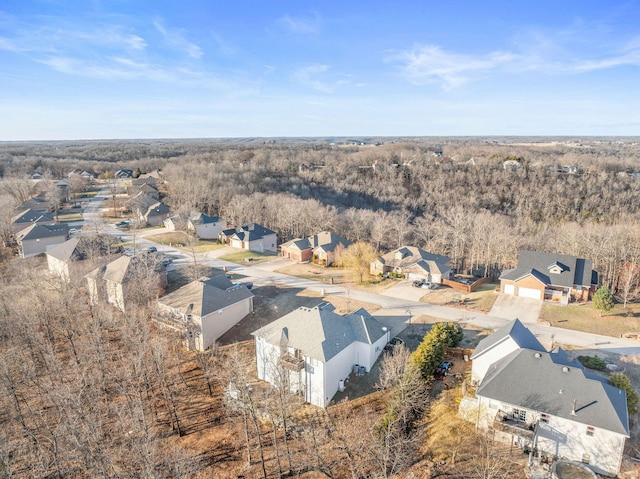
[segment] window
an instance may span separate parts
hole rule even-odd
[[[542,413],[540,419],[540,421],[545,423],[549,423],[549,415],[547,414]]]
[[[513,418],[521,421],[526,421],[526,410],[525,410],[514,408],[513,411]]]
[[[594,427],[588,426],[586,432],[587,436],[594,436],[594,431],[595,431]]]

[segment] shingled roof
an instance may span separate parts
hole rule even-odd
[[[397,249],[377,258],[377,261],[386,266],[393,268],[407,269],[413,266],[417,266],[430,273],[443,274],[451,269],[449,265],[451,260],[446,256],[434,254],[416,247],[408,246],[403,246]]]
[[[324,303],[313,308],[302,307],[251,333],[257,337],[264,338],[269,344],[279,344],[284,335],[291,347],[301,350],[303,354],[319,361],[326,362],[355,342],[360,342],[366,344],[373,344],[391,329],[379,322],[363,308],[343,316],[336,314],[332,305]]]
[[[579,258],[569,255],[523,250],[519,253],[517,268],[506,270],[501,274],[500,279],[516,281],[531,274],[545,285],[568,288],[575,286],[589,287],[593,284],[597,284],[597,274],[592,268],[592,261],[587,259]]]
[[[606,379],[586,372],[576,361],[569,362],[565,354],[544,352],[528,349],[518,349],[495,363],[491,366],[477,390],[476,395],[555,416],[629,436],[629,429],[626,396],[624,391],[610,385]]]
[[[339,236],[332,232],[324,231],[317,234],[304,238],[296,238],[282,245],[281,248],[287,248],[294,247],[301,251],[312,249],[321,249],[327,252],[333,252],[338,245],[342,244],[345,248],[349,246],[351,242]]]
[[[253,297],[253,295],[245,285],[233,285],[223,273],[212,278],[196,280],[159,299],[159,303],[179,311],[186,314],[191,314],[202,317],[221,309]]]
[[[513,340],[517,344],[519,348],[525,348],[537,351],[545,352],[546,350],[529,329],[524,326],[520,320],[516,319],[506,324],[498,329],[493,333],[480,341],[474,351],[471,357],[472,360],[478,357],[489,350],[509,339]]]

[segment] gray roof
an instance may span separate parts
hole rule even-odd
[[[301,251],[312,249],[321,249],[327,252],[333,252],[338,245],[342,244],[345,248],[349,246],[351,242],[329,231],[324,231],[309,237],[303,238],[296,238],[280,246],[283,248],[295,247]]]
[[[43,210],[33,209],[30,208],[16,215],[12,219],[12,223],[16,224],[23,223],[50,222],[54,222],[54,217],[52,213]]]
[[[284,335],[290,347],[301,350],[304,355],[323,362],[327,362],[354,342],[360,342],[366,344],[373,344],[383,336],[390,327],[383,325],[362,308],[343,316],[336,314],[331,305],[324,303],[313,308],[302,307],[251,333],[257,337],[264,338],[268,343],[279,345]]]
[[[229,235],[243,241],[254,241],[262,238],[265,236],[276,234],[275,232],[256,223],[248,223],[236,228],[231,230],[227,230],[223,231],[223,234]]]
[[[212,278],[196,280],[159,299],[159,303],[178,310],[186,314],[192,314],[203,317],[210,313],[253,297],[253,295],[245,285],[233,285],[224,274],[220,274]]]
[[[529,349],[519,349],[499,360],[490,367],[481,384],[476,391],[477,395],[543,413],[629,436],[628,416],[625,392],[608,384],[607,380],[587,373],[574,362],[566,363],[566,355],[542,352]]]
[[[482,354],[510,338],[517,344],[519,348],[525,348],[538,351],[545,352],[546,350],[529,329],[524,326],[519,319],[516,318],[498,329],[495,332],[481,340],[472,354],[471,359],[475,359]]]
[[[157,216],[167,214],[170,212],[170,208],[166,205],[165,204],[160,202],[156,202],[156,203],[150,206],[149,207],[146,212],[145,216],[147,217],[152,216]]]
[[[83,257],[83,253],[79,250],[78,245],[81,239],[77,237],[68,240],[49,249],[46,252],[47,255],[60,260],[64,262],[68,262],[72,259],[80,259]]]
[[[524,250],[519,252],[518,264],[517,268],[503,271],[499,279],[516,281],[531,274],[545,285],[570,288],[575,285],[588,287],[597,282],[597,274],[592,268],[592,261],[569,255]],[[551,272],[555,270],[560,272]]]
[[[220,217],[216,216],[209,216],[202,213],[195,213],[190,217],[190,221],[194,224],[203,224],[216,223],[220,221]]]
[[[450,258],[446,256],[434,254],[423,250],[419,248],[410,246],[403,246],[380,257],[375,260],[385,265],[394,268],[399,268],[406,269],[414,266],[418,266],[428,272],[437,273],[444,273],[450,270]]]
[[[40,224],[36,223],[20,231],[16,236],[17,240],[20,241],[30,240],[68,236],[69,227],[65,224],[49,225]]]
[[[166,273],[165,269],[153,254],[138,254],[133,256],[128,256],[124,255],[105,265],[97,268],[86,275],[87,277],[96,278],[100,278],[117,283],[124,283],[130,280],[137,268],[152,268],[158,274]]]

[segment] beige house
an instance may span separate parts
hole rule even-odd
[[[72,262],[84,259],[84,253],[79,249],[80,238],[75,237],[51,248],[46,251],[47,262],[50,273],[58,277],[63,281],[68,283],[71,279],[70,272],[70,266]]]
[[[127,304],[146,298],[150,295],[160,295],[167,285],[166,268],[162,265],[158,255],[142,253],[134,256],[122,256],[113,261],[94,270],[85,276],[88,284],[88,291],[91,303],[105,302],[113,305],[124,313]]]
[[[251,251],[262,252],[277,252],[277,233],[256,223],[248,223],[236,228],[233,228],[221,231],[218,238],[220,242],[228,244],[232,247]]]
[[[326,266],[330,265],[336,260],[336,255],[340,250],[344,250],[350,246],[351,242],[329,231],[324,231],[314,235],[303,238],[296,238],[281,245],[280,248],[282,256],[298,262],[312,262]]]
[[[210,347],[221,336],[232,327],[253,311],[253,295],[245,285],[235,285],[231,283],[223,272],[211,278],[194,281],[159,299],[155,318],[158,323],[178,331],[183,335],[187,348],[202,351]]]
[[[401,275],[410,280],[418,280],[422,279],[434,283],[441,283],[443,279],[449,279],[451,270],[450,265],[450,258],[442,255],[433,254],[416,247],[407,246],[403,246],[395,250],[377,258],[370,264],[370,274],[375,275],[386,275],[390,273],[397,275]]]

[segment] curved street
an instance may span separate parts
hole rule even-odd
[[[257,287],[269,284],[275,284],[282,287],[305,289],[327,296],[339,296],[377,305],[381,308],[374,315],[392,326],[392,335],[397,334],[418,316],[425,315],[482,329],[496,329],[518,316],[517,311],[510,317],[500,317],[475,311],[424,303],[383,294],[373,293],[337,285],[332,285],[275,272],[290,262],[282,258],[249,266],[225,261],[218,258],[234,250],[230,248],[222,248],[217,250],[194,254],[198,264],[219,268],[241,275]],[[520,318],[544,345],[549,348],[553,343],[575,346],[580,349],[596,350],[623,355],[640,354],[640,342],[541,325],[530,319]],[[156,229],[132,232],[125,232],[100,220],[99,215],[101,204],[111,194],[109,188],[105,188],[89,201],[83,212],[86,232],[94,225],[102,232],[115,236],[124,241],[134,243],[136,248],[146,248],[154,245],[159,251],[172,256],[175,260],[168,269],[175,269],[192,263],[194,259],[191,253],[153,242],[146,237],[157,234],[162,230]]]

